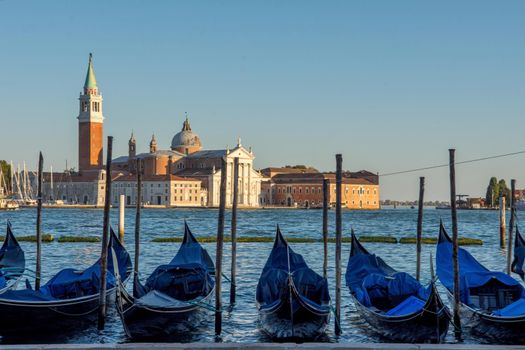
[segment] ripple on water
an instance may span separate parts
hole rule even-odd
[[[179,243],[151,243],[153,237],[182,236],[183,220],[187,220],[196,237],[216,234],[217,209],[146,209],[142,211],[140,272],[143,279],[158,265],[169,262],[178,248]],[[237,303],[231,312],[224,312],[222,340],[228,342],[259,342],[270,340],[257,328],[258,318],[255,306],[255,290],[261,270],[272,247],[272,243],[238,243]],[[284,235],[290,237],[321,238],[321,227],[322,210],[279,210],[244,210],[239,211],[237,231],[239,236],[274,236],[276,224],[280,224]],[[416,228],[417,210],[403,209],[388,209],[377,211],[343,211],[343,223],[344,235],[348,235],[352,226],[357,235],[390,235],[398,237],[414,235]],[[494,211],[458,211],[460,236],[484,239],[485,245],[467,247],[477,259],[491,269],[502,271],[505,265],[505,255],[499,248],[498,213]],[[62,209],[43,209],[43,231],[57,236],[64,235],[92,236],[101,234],[102,210]],[[43,244],[43,279],[47,280],[61,268],[72,266],[79,268],[88,266],[97,260],[101,243],[52,243]],[[99,334],[94,326],[77,332],[48,335],[44,338],[2,339],[3,342],[46,343],[118,343],[127,341],[118,314],[113,310],[109,313],[105,331]],[[342,336],[336,337],[333,332],[333,316],[324,341],[331,342],[381,342],[386,340],[379,338],[356,313],[346,288],[342,289]],[[379,255],[393,267],[411,273],[415,271],[414,245],[367,243],[366,248]],[[24,209],[14,212],[0,212],[0,224],[9,218],[13,225],[15,234],[21,235],[33,232],[37,213],[34,209]],[[196,329],[167,341],[215,341],[213,316],[210,312]],[[308,264],[318,272],[322,271],[322,243],[292,244],[293,249],[303,255]],[[448,211],[430,209],[425,211],[423,230],[424,236],[437,237],[439,218],[443,219],[447,228],[451,226]],[[127,247],[133,255],[134,212],[128,208],[126,212]],[[429,281],[429,254],[435,250],[433,246],[424,245],[422,255],[422,281]],[[328,272],[332,298],[334,294],[334,247],[330,244]],[[29,242],[22,242],[30,269],[34,263],[35,245]],[[224,253],[224,273],[230,275],[230,246],[227,242]],[[223,281],[223,304],[227,305],[229,298],[229,283]],[[343,274],[345,271],[350,245],[343,245]],[[335,231],[334,210],[330,210],[329,219],[331,236]],[[215,243],[203,244],[211,255],[215,257]],[[482,341],[467,334],[463,340],[467,343],[478,343]],[[118,212],[114,209],[111,214],[111,222],[116,228]],[[229,234],[230,212],[227,211],[225,233]],[[446,342],[455,342],[450,330]]]

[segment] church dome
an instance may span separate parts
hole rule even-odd
[[[173,137],[171,145],[171,149],[184,153],[191,153],[201,148],[201,142],[199,136],[192,131],[187,116],[182,129],[182,130]]]

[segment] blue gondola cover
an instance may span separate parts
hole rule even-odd
[[[276,236],[273,248],[261,274],[257,287],[256,294],[256,299],[260,305],[261,309],[270,309],[276,304],[281,302],[281,294],[287,292],[289,287],[288,276],[289,271],[292,274],[293,284],[298,288],[299,296],[303,302],[314,308],[324,310],[329,308],[330,298],[328,288],[328,284],[326,280],[308,267],[302,256],[294,252],[288,245],[281,233],[278,226]],[[298,304],[293,307],[297,308]]]
[[[367,307],[373,306],[379,309],[396,315],[403,310],[417,311],[416,306],[420,309],[424,306],[424,302],[428,297],[430,290],[426,289],[414,278],[410,275],[404,272],[398,272],[392,268],[378,256],[370,253],[361,245],[352,232],[352,251],[348,262],[346,276],[346,283],[358,301],[363,305]],[[407,301],[410,305],[406,304],[398,308],[396,307],[412,296],[421,302],[415,302],[411,304]]]
[[[72,268],[67,268],[60,271],[37,291],[32,289],[14,290],[3,293],[0,298],[6,300],[35,301],[46,301],[71,299],[98,294],[100,285],[100,259],[84,271],[79,271]],[[131,271],[131,260],[129,255],[119,241],[112,229],[108,255],[107,289],[112,288],[116,285],[115,271],[113,267],[113,253],[115,253],[118,266],[118,272],[121,279],[125,280],[129,275]]]
[[[188,301],[205,296],[213,289],[215,283],[212,276],[215,272],[213,261],[205,249],[200,245],[191,232],[187,224],[185,222],[185,229],[184,238],[179,250],[173,259],[167,264],[158,266],[148,278],[143,286],[137,278],[134,282],[134,296],[140,304],[153,304],[157,307],[161,305],[168,307],[178,303],[178,301]]]
[[[502,272],[494,271],[490,271],[476,260],[469,252],[462,248],[459,248],[458,253],[460,284],[460,298],[461,302],[468,305],[472,304],[469,289],[483,286],[490,282],[493,283],[498,283],[504,286],[513,287],[518,287],[521,291],[521,298],[525,297],[524,289],[518,281]],[[437,274],[441,282],[449,291],[453,291],[454,277],[453,273],[452,244],[450,238],[441,223],[440,228],[440,238],[437,247],[436,258]]]

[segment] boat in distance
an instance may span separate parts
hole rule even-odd
[[[167,264],[158,266],[148,278],[144,286],[139,280],[138,276],[134,277],[133,296],[123,289],[117,295],[117,306],[126,334],[131,338],[135,339],[156,337],[163,337],[185,333],[193,328],[203,317],[215,290],[215,268],[213,262],[208,253],[200,244],[192,234],[186,222],[184,228],[184,238],[178,251],[172,260]]]
[[[100,259],[87,269],[80,271],[73,268],[66,268],[60,271],[38,290],[34,290],[26,279],[26,289],[9,290],[0,295],[0,315],[9,315],[9,317],[0,317],[0,335],[19,335],[25,332],[40,333],[59,330],[74,330],[82,326],[95,323],[99,307],[100,267]],[[131,271],[131,261],[129,255],[118,239],[112,229],[111,231],[108,254],[107,289],[106,293],[108,304],[114,301],[118,283],[121,278],[126,280]]]
[[[259,314],[261,330],[273,339],[284,339],[305,340],[315,339],[324,334],[326,328],[330,318],[330,299],[327,280],[308,267],[302,256],[291,249],[277,226],[276,236],[272,250],[259,279],[256,291],[256,303]]]
[[[368,252],[360,243],[352,230],[351,250],[346,273],[346,284],[349,289],[358,313],[369,323],[376,332],[392,341],[411,343],[438,343],[443,341],[448,331],[450,320],[450,313],[442,301],[437,291],[433,278],[426,288],[410,275],[404,272],[398,272],[377,255]]]
[[[525,340],[525,289],[516,279],[502,272],[489,270],[475,259],[470,253],[463,248],[459,248],[458,253],[460,288],[460,298],[459,302],[460,308],[461,326],[475,335],[501,343],[511,343],[522,344]],[[436,257],[437,272],[439,279],[446,289],[451,302],[454,303],[453,289],[454,283],[452,252],[452,241],[441,222]]]

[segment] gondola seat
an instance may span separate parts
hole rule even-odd
[[[428,291],[414,278],[408,274],[403,272],[398,272],[388,276],[383,274],[373,273],[364,278],[362,286],[362,293],[359,293],[360,301],[363,305],[373,306],[380,310],[385,311],[391,310],[410,297],[416,297],[425,300],[428,298]]]
[[[520,299],[508,305],[504,308],[494,311],[493,314],[499,316],[506,316],[510,317],[515,316],[522,316],[525,312],[525,299]]]
[[[157,267],[147,281],[144,287],[148,291],[155,290],[165,294],[170,297],[182,301],[192,300],[200,296],[208,294],[213,288],[213,282],[210,277],[208,269],[204,265],[195,263],[172,265],[168,264]]]
[[[395,307],[387,311],[385,314],[389,316],[401,316],[410,314],[418,311],[422,309],[425,305],[425,301],[415,296],[410,296],[403,301]]]

